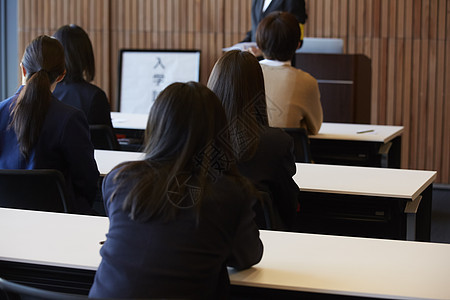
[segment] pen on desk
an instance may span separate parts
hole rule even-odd
[[[374,132],[374,130],[372,129],[369,130],[357,131],[357,134],[361,134],[365,133]]]

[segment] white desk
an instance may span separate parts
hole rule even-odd
[[[123,162],[128,161],[143,160],[143,153],[139,152],[118,151],[104,150],[94,149],[94,155],[100,175],[103,176],[110,172],[114,167]]]
[[[251,269],[238,272],[230,269],[230,278],[232,285],[260,288],[267,288],[330,295],[345,295],[395,299],[450,299],[450,244],[441,244],[357,238],[279,232],[261,231],[261,238],[264,244],[264,254],[261,262]],[[43,270],[43,274],[50,274],[53,267],[59,267],[68,272],[80,270],[94,272],[100,263],[99,242],[104,240],[108,227],[108,219],[104,217],[74,215],[0,208],[0,277],[9,271],[15,270],[15,277],[29,283],[34,278],[47,279],[39,276],[39,265]],[[35,269],[24,274],[18,269],[13,269],[18,263],[35,266]],[[58,279],[55,284],[62,284],[65,273],[57,273]],[[69,284],[76,284],[72,276]],[[70,290],[71,286],[63,286]]]
[[[324,122],[321,127],[318,134],[309,136],[310,139],[317,139],[359,141],[379,142],[388,143],[403,133],[404,127],[402,126],[373,125],[363,124],[337,123],[330,123]]]
[[[302,191],[309,192],[318,192],[338,194],[357,195],[381,197],[400,198],[407,199],[413,202],[436,179],[437,171],[426,171],[416,170],[361,167],[349,166],[329,165],[296,163],[297,171],[293,178]]]
[[[356,205],[364,205],[364,200],[370,198],[383,198],[388,203],[395,199],[404,200],[404,212],[406,216],[405,224],[400,226],[406,226],[405,238],[415,240],[417,232],[419,239],[429,240],[429,230],[431,218],[431,212],[432,194],[431,187],[438,173],[434,171],[429,171],[363,167],[296,163],[297,171],[293,177],[302,192],[300,196],[301,201],[308,202],[318,215],[325,211],[325,207],[314,207],[314,202],[319,201],[319,194],[331,195],[336,194],[347,195],[341,199],[348,200],[348,195],[361,197],[352,203]],[[375,211],[380,216],[384,217],[383,208]],[[336,197],[332,197],[332,202],[337,202]],[[310,198],[308,192],[314,192]],[[403,222],[400,217],[399,222]],[[416,219],[417,214],[420,218]]]
[[[372,166],[391,167],[400,168],[401,144],[401,138],[404,128],[403,126],[371,125],[364,124],[330,123],[324,122],[321,127],[318,134],[309,136],[310,140],[312,158],[316,163],[338,164]],[[133,138],[142,138],[142,133],[146,129],[148,114],[135,114],[112,112],[111,115],[114,128],[120,133],[122,132]]]
[[[293,177],[302,192],[315,194],[310,200],[307,195],[301,195],[302,201],[309,201],[313,204],[316,197],[321,194],[332,194],[343,195],[341,199],[346,199],[350,196],[362,196],[404,200],[406,204],[404,212],[407,218],[404,222],[406,227],[405,238],[412,240],[417,238],[428,240],[431,220],[431,187],[437,175],[436,171],[427,171],[381,168],[310,164],[297,163],[297,172]],[[142,153],[134,152],[95,150],[95,157],[101,175],[105,175],[115,166],[125,161],[142,159]],[[425,211],[418,220],[416,217],[419,210]],[[358,201],[359,205],[365,205],[363,201]],[[403,219],[398,221],[403,223]]]
[[[143,130],[145,130],[147,125],[148,115],[149,114],[135,114],[115,112],[111,112],[111,116],[113,127],[117,129]]]
[[[401,136],[404,130],[403,126],[372,125],[362,124],[328,123],[323,123],[318,134],[309,136],[311,149],[312,158],[316,163],[331,164],[356,165],[363,166],[388,167],[400,168],[401,158]]]

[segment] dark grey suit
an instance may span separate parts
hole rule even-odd
[[[291,13],[296,16],[298,22],[303,24],[307,21],[307,16],[305,8],[305,0],[273,0],[264,12],[262,10],[264,4],[264,0],[252,0],[252,10],[251,14],[252,26],[251,30],[247,32],[247,34],[243,41],[244,42],[255,42],[255,36],[257,27],[261,20],[265,17],[272,12],[277,11],[286,11]]]

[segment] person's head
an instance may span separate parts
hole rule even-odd
[[[80,27],[71,23],[70,25],[65,25],[61,27],[54,33],[54,37],[61,42],[65,50],[65,60],[67,71],[65,81],[72,82],[78,82],[84,80],[91,82],[95,76],[95,63],[93,49],[91,42],[87,33]]]
[[[151,109],[148,120],[146,132],[145,147],[146,158],[152,161],[172,161],[174,165],[178,165],[180,170],[192,168],[193,159],[198,158],[200,153],[213,145],[222,148],[227,148],[222,144],[227,138],[223,132],[227,125],[226,116],[219,100],[215,94],[203,84],[194,82],[186,83],[173,83],[163,90],[156,99]]]
[[[216,63],[209,77],[208,86],[220,99],[225,110],[229,123],[229,128],[235,154],[238,158],[244,160],[250,158],[256,149],[259,139],[260,128],[264,126],[268,126],[268,122],[265,93],[264,79],[261,67],[257,59],[249,52],[237,50],[233,50],[225,53]]]
[[[25,85],[22,89],[11,111],[12,119],[11,125],[16,133],[22,154],[27,158],[30,153],[31,149],[37,140],[51,100],[51,90],[57,82],[61,81],[64,77],[65,70],[64,57],[64,50],[61,44],[55,39],[45,35],[41,35],[36,38],[27,46],[22,59],[21,64],[22,73]]]
[[[256,43],[263,53],[264,57],[268,59],[282,61],[287,61],[291,60],[300,45],[300,38],[301,34],[299,24],[295,16],[288,12],[282,12],[278,11],[269,14],[258,25],[256,33]]]
[[[141,162],[129,163],[119,172],[116,178],[122,178],[118,190],[131,184],[135,186],[126,196],[123,209],[130,212],[131,219],[142,221],[155,217],[167,219],[171,219],[183,208],[199,208],[203,199],[207,193],[209,187],[221,174],[236,174],[232,152],[229,148],[229,139],[226,129],[227,123],[225,113],[216,95],[204,85],[194,82],[171,84],[159,94],[152,107],[148,119],[145,142],[145,165]]]

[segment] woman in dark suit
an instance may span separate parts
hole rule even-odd
[[[72,24],[60,27],[53,36],[63,45],[65,51],[66,75],[62,82],[58,84],[53,93],[57,98],[63,102],[79,109],[84,112],[90,125],[106,125],[112,128],[110,112],[110,105],[104,91],[91,83],[94,79],[95,75],[95,66],[94,55],[92,45],[88,35],[81,27]]]
[[[266,106],[266,101],[263,75],[259,62],[252,54],[238,50],[233,50],[226,53],[218,60],[213,69],[207,85],[214,91],[221,101],[227,115],[229,123],[229,130],[232,142],[232,147],[238,160],[238,167],[242,174],[250,179],[258,189],[269,194],[277,215],[281,221],[274,229],[288,230],[292,228],[298,205],[298,198],[299,189],[292,177],[296,171],[295,160],[293,152],[294,143],[291,137],[280,129],[269,127]]]
[[[252,209],[256,199],[251,184],[236,171],[232,154],[227,146],[229,142],[226,128],[226,116],[217,97],[201,83],[173,83],[160,93],[150,111],[146,133],[145,160],[121,164],[107,175],[103,184],[104,201],[110,225],[106,241],[100,252],[102,259],[89,295],[95,298],[141,298],[220,299],[227,298],[229,283],[227,266],[242,269],[250,267],[261,259],[263,248]]]
[[[22,85],[15,95],[4,101],[0,102],[0,169],[57,169],[63,173],[67,184],[69,205],[72,211],[78,213],[92,213],[91,206],[96,194],[98,175],[99,175],[94,157],[94,150],[89,138],[88,122],[82,112],[59,101],[52,95],[52,91],[55,87],[64,77],[65,71],[63,46],[55,39],[47,36],[39,36],[28,45],[21,61],[22,79]]]

